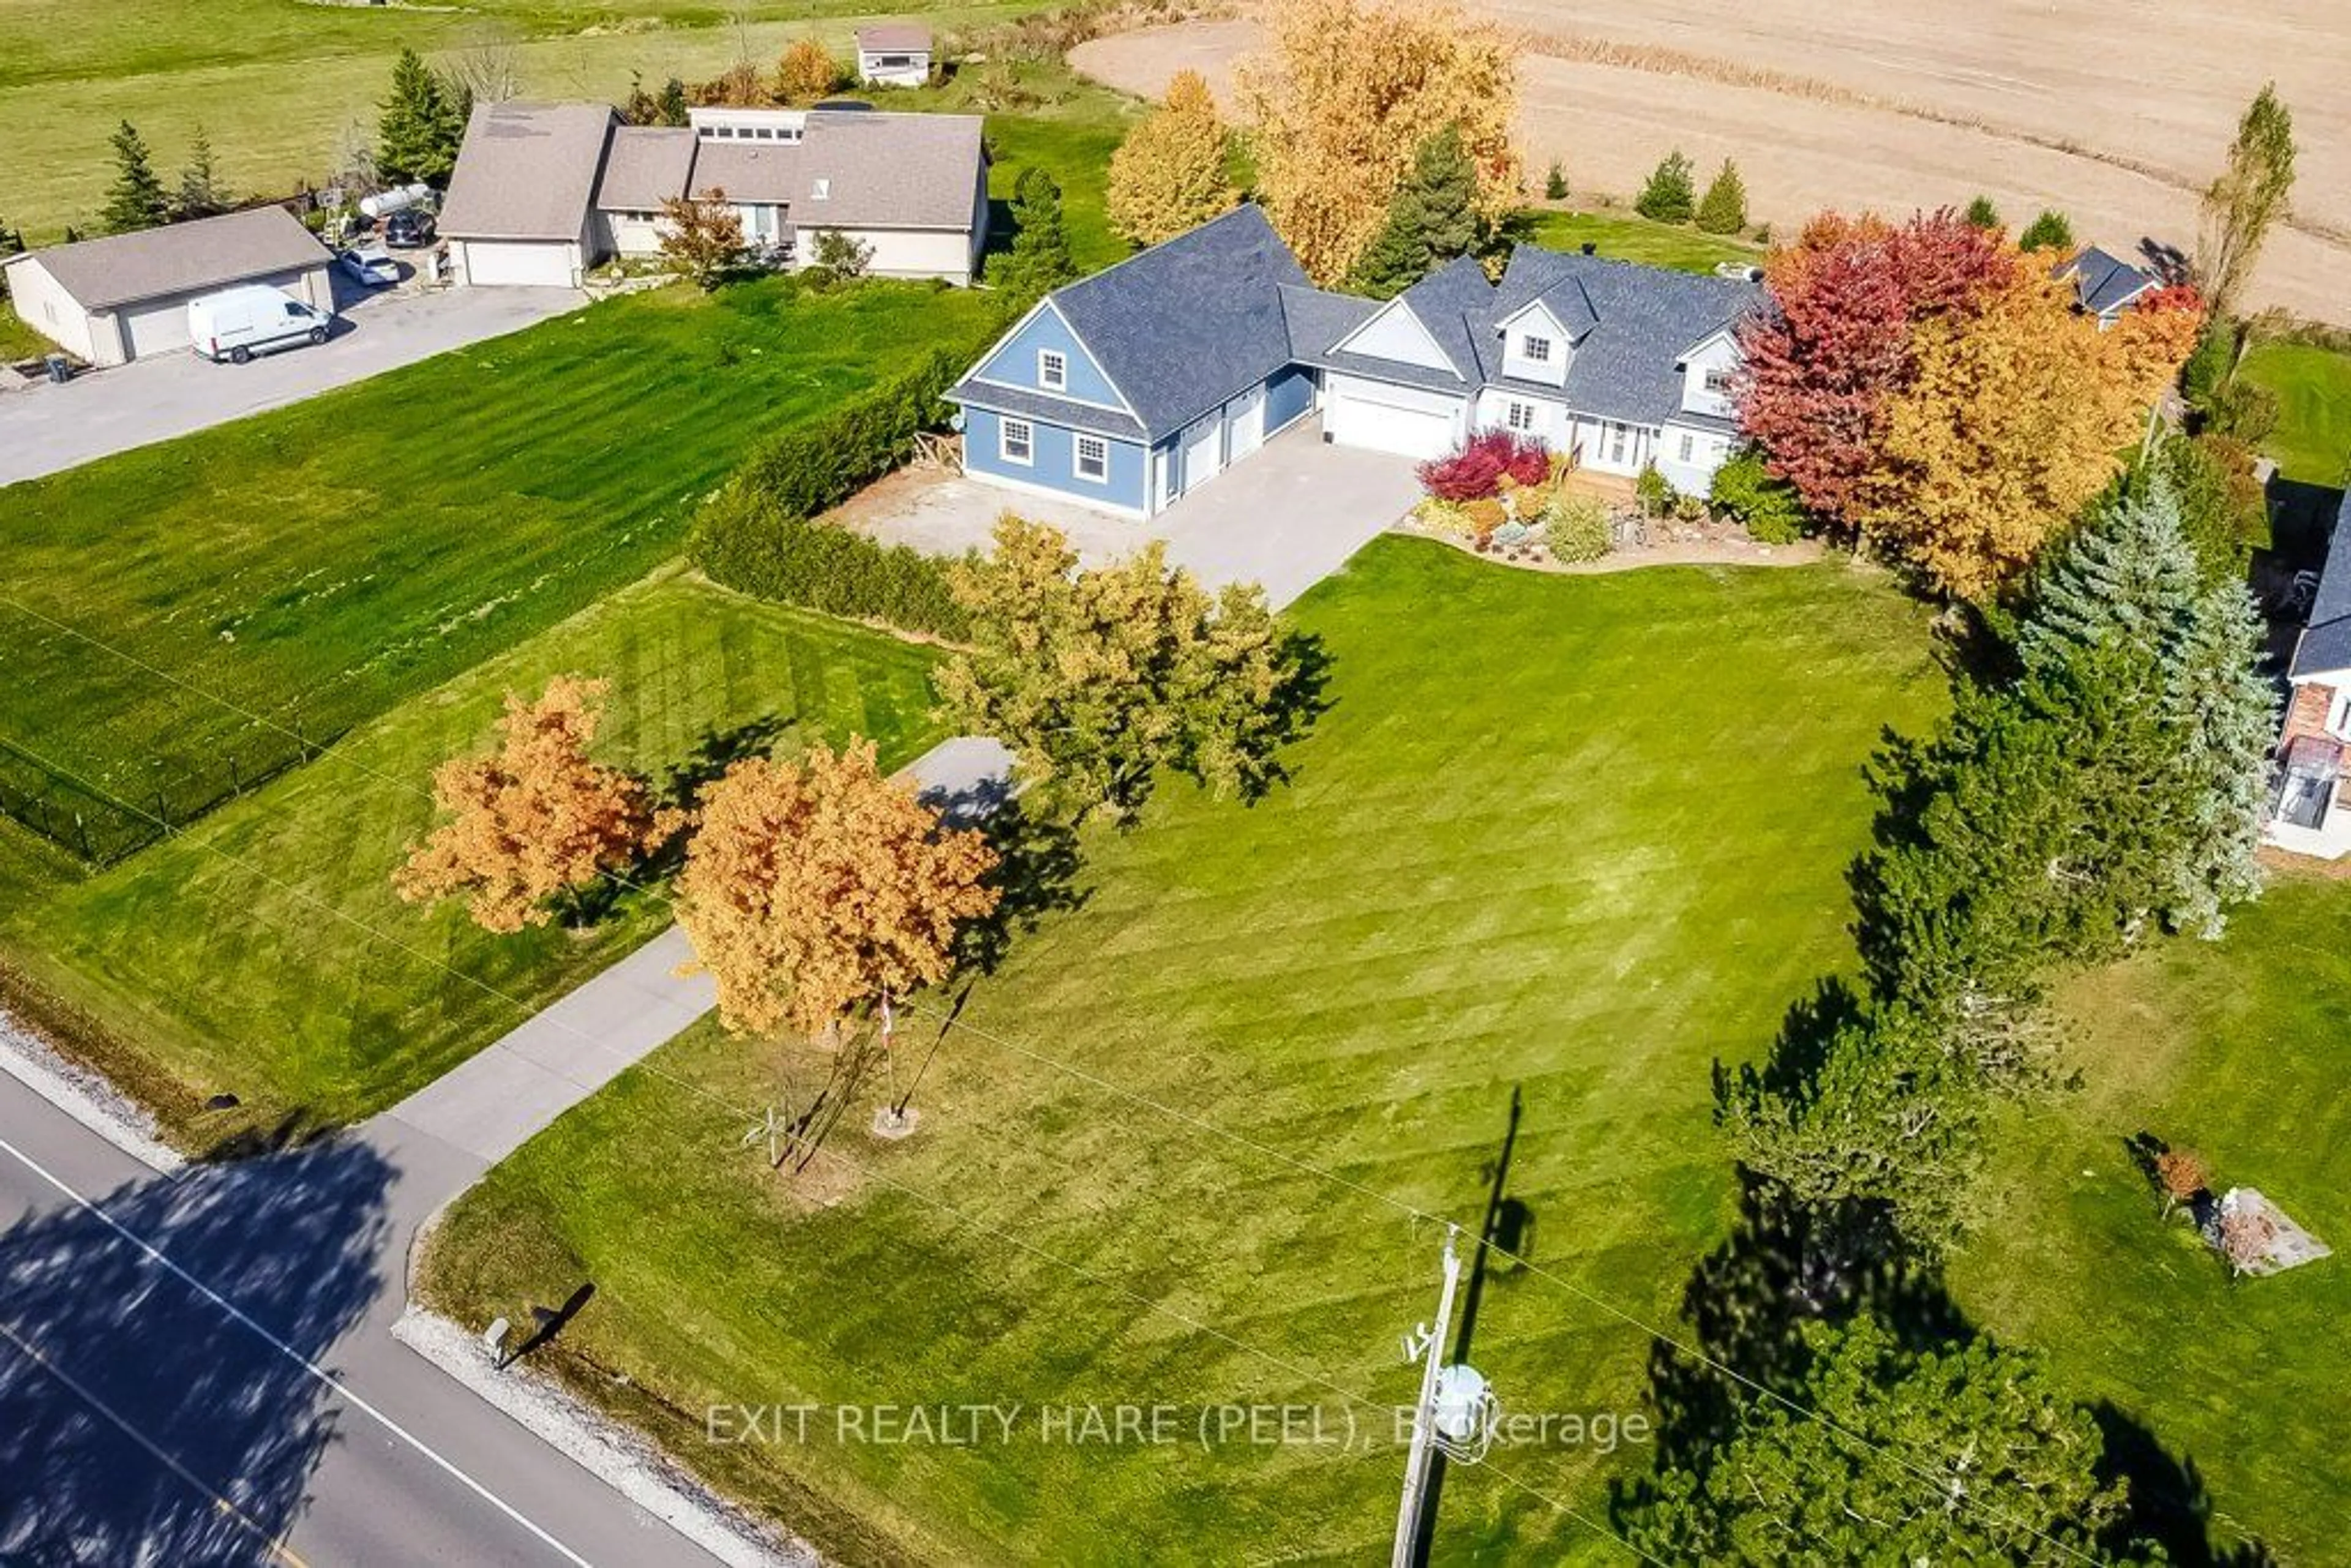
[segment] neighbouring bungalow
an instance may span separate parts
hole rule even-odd
[[[1276,432],[1319,413],[1325,442],[1426,459],[1447,452],[1477,429],[1506,428],[1534,437],[1594,472],[1630,476],[1653,465],[1678,489],[1703,494],[1737,442],[1731,386],[1740,360],[1734,328],[1761,295],[1756,284],[1520,246],[1497,285],[1473,259],[1457,260],[1387,302],[1315,288],[1259,208],[1249,204],[1047,297],[991,349],[947,395],[961,407],[967,473],[1010,490],[1043,493],[1144,518],[1256,451]]]
[[[2057,265],[2053,276],[2073,285],[2077,310],[2096,319],[2101,331],[2111,328],[2142,296],[2161,287],[2162,279],[2152,271],[2127,262],[2093,246],[2083,249]]]
[[[274,205],[39,249],[8,258],[0,268],[20,319],[91,366],[106,366],[191,346],[187,305],[195,298],[240,284],[267,284],[330,314],[335,308],[330,254],[285,207]]]
[[[922,87],[929,81],[934,57],[933,37],[928,27],[913,24],[881,24],[858,28],[855,35],[858,81],[868,86]]]
[[[724,193],[757,259],[782,269],[809,265],[818,234],[837,231],[870,247],[872,276],[971,282],[977,274],[987,231],[987,159],[977,116],[879,113],[861,104],[800,110],[695,108],[684,128],[629,126],[602,105],[507,103],[477,107],[463,144],[439,227],[449,243],[454,275],[462,284],[578,287],[585,273],[609,257],[643,258],[658,255],[665,201]]]
[[[2298,637],[2287,671],[2291,690],[2273,775],[2268,841],[2283,849],[2335,861],[2351,850],[2351,791],[2345,783],[2346,747],[2351,744],[2351,496],[2346,496],[2338,513],[2304,628]]]

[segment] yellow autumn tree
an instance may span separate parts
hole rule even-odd
[[[1267,50],[1241,63],[1240,102],[1253,125],[1259,195],[1275,226],[1315,283],[1336,287],[1348,277],[1381,226],[1422,145],[1447,127],[1456,127],[1478,173],[1478,213],[1497,223],[1520,196],[1520,162],[1510,135],[1518,104],[1514,54],[1508,34],[1493,24],[1470,20],[1449,5],[1410,5],[1373,0],[1278,0],[1270,16]]]
[[[471,917],[485,929],[507,934],[549,920],[552,903],[626,867],[676,830],[679,814],[655,810],[643,782],[622,769],[600,765],[589,758],[608,683],[569,675],[555,677],[535,703],[507,695],[499,747],[493,756],[453,758],[435,772],[435,804],[452,818],[415,847],[393,877],[395,891],[407,902],[430,903],[464,894]]]
[[[802,103],[820,99],[834,90],[843,76],[839,63],[822,44],[812,38],[802,38],[789,46],[780,55],[775,75],[774,96],[787,103]]]
[[[1113,155],[1108,176],[1107,210],[1114,230],[1139,246],[1155,245],[1183,233],[1230,209],[1238,196],[1228,175],[1228,132],[1218,118],[1211,90],[1198,72],[1186,69],[1173,78],[1163,103],[1139,120]]]
[[[2068,289],[2041,267],[2022,266],[1981,300],[1979,311],[1924,320],[1911,340],[1915,378],[1888,402],[1879,460],[1861,481],[1856,523],[1902,553],[1938,590],[1959,598],[1982,599],[2006,586],[2115,477],[2146,416],[2191,347],[2201,317],[2189,293],[2179,290],[2106,333],[2072,307]]]
[[[859,1003],[946,978],[958,927],[994,910],[999,893],[983,882],[998,859],[977,831],[943,831],[938,813],[920,802],[913,788],[881,775],[872,744],[853,739],[839,755],[820,745],[798,762],[755,758],[737,762],[702,794],[699,819],[675,892],[679,921],[693,942],[699,967],[715,977],[722,1021],[737,1032],[763,1035],[786,1023],[812,1036],[827,1032]]]

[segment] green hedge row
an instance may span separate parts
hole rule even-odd
[[[962,642],[969,632],[969,618],[949,591],[946,562],[904,545],[885,546],[860,533],[792,516],[771,497],[730,485],[702,509],[690,546],[695,561],[712,580],[751,595],[842,617],[880,622],[904,631]]]
[[[941,396],[968,364],[978,345],[937,348],[909,371],[841,405],[828,417],[771,437],[758,446],[697,517],[687,548],[694,563],[714,580],[748,594],[846,617],[881,621],[907,631],[959,641],[968,631],[968,620],[949,592],[945,562],[904,546],[884,546],[855,532],[810,521],[906,461],[917,433],[944,426],[951,411]]]

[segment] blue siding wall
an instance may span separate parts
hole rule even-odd
[[[1286,426],[1308,411],[1312,399],[1312,379],[1311,371],[1297,366],[1289,366],[1279,371],[1267,382],[1265,429],[1269,434]]]
[[[966,409],[965,465],[967,471],[1032,486],[1091,503],[1143,510],[1145,506],[1146,467],[1144,449],[1136,444],[1108,440],[1109,473],[1107,484],[1077,477],[1074,471],[1075,432],[1040,421],[1033,421],[1032,462],[1026,465],[1000,458],[1000,415],[986,409]]]
[[[1034,391],[1047,391],[1038,380],[1038,353],[1042,349],[1061,351],[1067,360],[1066,390],[1059,395],[1113,408],[1124,406],[1115,389],[1050,305],[1040,310],[986,360],[973,378]]]

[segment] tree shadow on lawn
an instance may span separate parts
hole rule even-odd
[[[337,1427],[324,1386],[293,1358],[141,1251],[92,1211],[78,1205],[32,1214],[0,1236],[0,1561],[229,1564],[274,1561],[272,1543],[296,1522],[311,1473]],[[103,1199],[106,1215],[224,1297],[301,1357],[322,1362],[377,1294],[390,1166],[363,1143],[333,1139],[289,1152],[132,1183]]]
[[[1018,936],[1033,932],[1049,915],[1081,909],[1093,891],[1078,883],[1081,864],[1076,828],[1025,805],[1020,800],[1007,798],[978,821],[978,827],[998,861],[988,881],[1001,894],[996,909],[987,916],[967,923],[958,935],[955,957],[958,971],[991,975],[1003,964]]]
[[[1692,1464],[1734,1435],[1744,1406],[1781,1398],[1801,1406],[1813,1353],[1803,1337],[1806,1325],[1874,1318],[1906,1351],[1922,1353],[1961,1346],[1983,1333],[1949,1293],[1940,1266],[1899,1246],[1883,1212],[1865,1204],[1823,1209],[1776,1202],[1761,1183],[1743,1173],[1740,1217],[1731,1237],[1699,1263],[1685,1289],[1678,1343],[1659,1339],[1651,1345],[1650,1375],[1660,1466]],[[2127,1482],[2130,1506],[2105,1544],[2116,1552],[2152,1540],[2181,1568],[2261,1568],[2273,1560],[2260,1543],[2221,1548],[2210,1539],[2210,1501],[2192,1458],[2172,1455],[2147,1425],[2102,1400],[2087,1406],[2105,1437],[2101,1476]],[[1639,1481],[1616,1484],[1613,1507],[1621,1523],[1636,1509]]]

